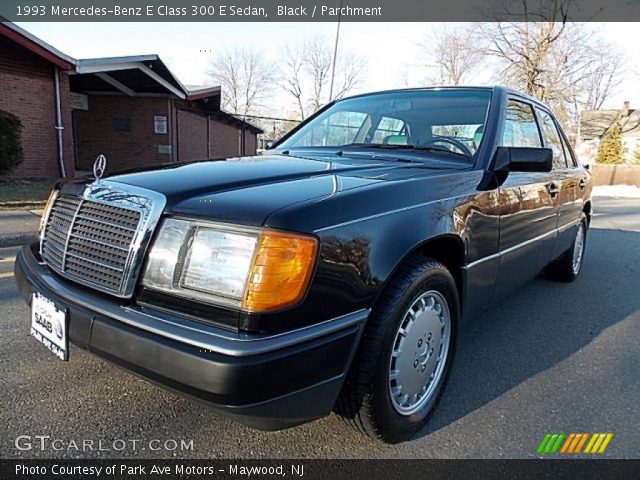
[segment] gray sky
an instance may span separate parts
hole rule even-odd
[[[207,77],[208,66],[216,52],[237,46],[258,46],[268,60],[276,61],[279,53],[287,43],[296,43],[317,35],[323,35],[332,43],[336,28],[336,23],[74,23],[34,23],[19,22],[19,26],[41,38],[63,52],[77,58],[157,53],[185,85],[209,85],[213,83]],[[410,86],[418,86],[426,73],[419,68],[424,62],[418,43],[422,41],[437,24],[431,23],[354,23],[342,23],[340,46],[367,60],[367,74],[357,92],[380,90],[406,86],[407,75]],[[624,81],[614,96],[604,106],[619,109],[625,99],[631,101],[632,108],[640,108],[640,23],[593,23],[588,26],[598,35],[617,46],[626,55],[627,71]],[[486,75],[473,80],[474,85],[494,83],[493,79]],[[278,97],[277,102],[286,100]]]

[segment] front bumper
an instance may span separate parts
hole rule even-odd
[[[86,289],[63,279],[53,273],[40,260],[34,246],[25,246],[16,258],[15,277],[23,297],[30,304],[33,292],[39,292],[67,310],[69,321],[68,329],[70,342],[118,365],[152,382],[188,397],[203,401],[220,413],[252,427],[265,430],[281,429],[316,419],[330,413],[341,387],[360,339],[368,312],[363,310],[302,329],[275,335],[251,334],[233,332],[185,318],[133,304]]]

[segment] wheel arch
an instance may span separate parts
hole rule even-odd
[[[465,252],[464,243],[461,237],[453,233],[445,233],[424,240],[415,245],[402,256],[390,272],[380,290],[376,298],[380,296],[389,282],[408,259],[417,256],[434,259],[445,265],[453,277],[456,285],[461,309],[463,302],[463,287],[462,268],[465,263]]]

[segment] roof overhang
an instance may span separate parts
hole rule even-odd
[[[50,45],[14,24],[10,22],[0,22],[0,34],[19,45],[25,48],[63,70],[74,70],[77,62],[71,57],[67,56]]]
[[[223,110],[218,111],[210,114],[210,116],[219,120],[223,122],[240,128],[253,131],[256,134],[260,134],[265,132],[262,129],[248,122],[244,118],[244,120],[238,116],[233,115]]]
[[[188,92],[187,100],[192,101],[198,100],[206,98],[213,96],[218,96],[221,92],[221,86],[212,87],[190,90]]]
[[[139,94],[170,94],[182,99],[187,98],[187,90],[170,71],[157,55],[138,55],[132,56],[82,59],[77,61],[75,76],[79,77],[72,81],[76,88],[96,92],[110,92],[117,91],[129,96],[135,96]],[[96,82],[92,75],[101,81]]]
[[[156,54],[146,55],[82,59],[77,61],[76,68],[71,80],[73,90],[94,94],[124,94],[131,97],[142,96],[167,95],[190,101],[206,100],[208,97],[220,97],[221,86],[217,86],[190,90],[179,81]]]
[[[64,54],[45,42],[11,22],[6,21],[0,16],[0,34],[19,45],[25,48],[70,74],[71,90],[81,93],[134,96],[168,96],[190,101],[208,102],[209,105],[219,108],[220,86],[201,88],[190,90],[181,83],[157,55],[153,54],[115,57],[76,59]],[[215,102],[207,101],[212,97],[216,97]]]

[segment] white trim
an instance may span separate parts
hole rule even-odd
[[[156,61],[160,58],[154,54],[149,54],[147,55],[135,55],[131,56],[109,57],[86,58],[78,60],[78,64],[86,66],[99,66],[104,67],[110,65],[114,65],[126,63],[128,64],[149,61]]]
[[[95,75],[102,80],[119,90],[125,94],[130,97],[136,96],[136,93],[131,89],[120,82],[108,74],[103,72],[96,72]]]
[[[87,64],[85,60],[80,60],[76,68],[76,73],[81,74],[86,74],[103,72],[123,70],[134,69],[138,68],[139,62],[131,62],[109,63],[103,64],[95,63]]]
[[[138,63],[137,66],[141,71],[160,84],[165,88],[173,93],[178,97],[182,99],[187,98],[184,92],[178,89],[165,80],[165,79],[148,67],[142,63]]]
[[[12,22],[4,22],[3,20],[2,24],[8,28],[14,31],[58,57],[74,65],[77,65],[77,60],[63,53],[34,35]]]
[[[221,86],[214,86],[212,87],[200,88],[193,90],[187,90],[189,96],[194,95],[199,95],[209,93],[220,93],[221,91]]]

